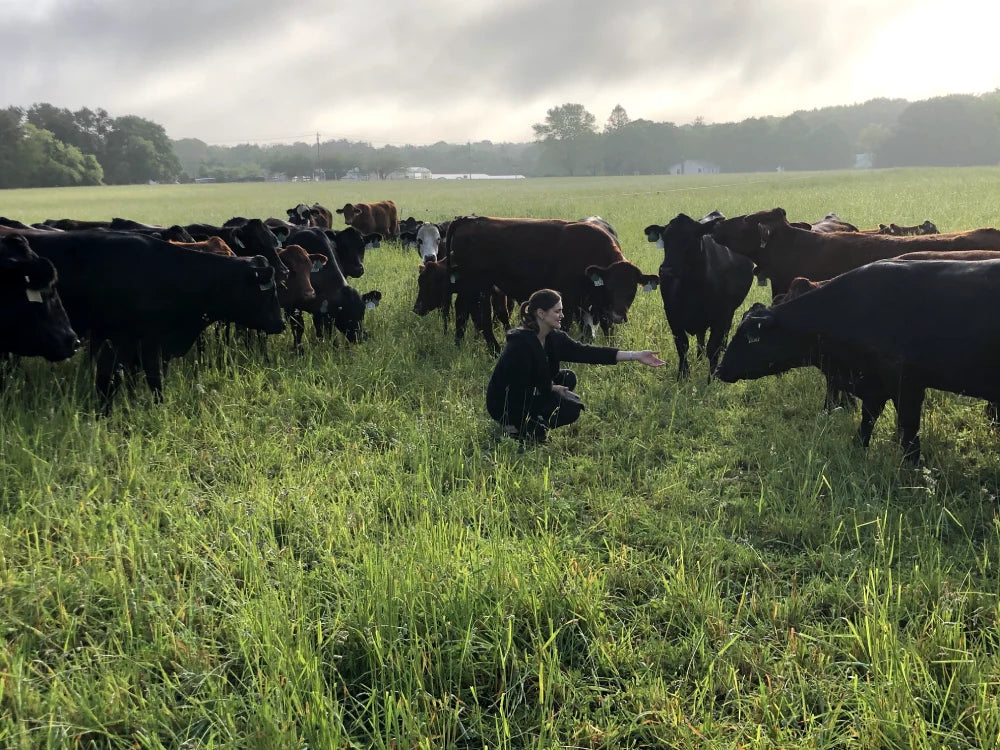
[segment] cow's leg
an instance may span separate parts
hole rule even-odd
[[[996,401],[990,401],[986,403],[985,412],[993,427],[1000,425],[1000,402]]]
[[[120,385],[118,370],[119,358],[115,347],[109,339],[91,339],[90,346],[90,357],[95,363],[95,385],[99,401],[101,413],[105,416],[109,416],[114,397]]]
[[[842,408],[853,411],[855,404],[855,399],[833,375],[825,374],[826,385],[826,389],[824,405],[824,410],[829,413],[838,408]]]
[[[730,320],[722,321],[711,327],[707,345],[707,352],[709,363],[709,368],[708,381],[710,382],[717,368],[719,358],[725,348],[726,338],[732,322],[730,317]],[[698,336],[699,342],[699,347],[701,347],[700,342],[704,335],[703,333]]]
[[[510,328],[510,312],[508,308],[507,296],[495,288],[490,292],[490,298],[493,317],[503,325],[505,329]]]
[[[158,341],[146,339],[140,345],[139,352],[141,364],[148,384],[152,392],[155,403],[163,403],[163,363],[161,346]]]
[[[495,356],[500,354],[501,347],[494,334],[492,324],[492,312],[488,292],[469,295],[472,301],[473,309],[473,322],[483,338],[489,350]],[[457,318],[456,320],[456,337],[457,335]]]
[[[468,300],[469,296],[463,293],[456,295],[454,304],[455,310],[455,345],[459,346],[464,337],[467,325],[471,312]],[[447,321],[445,325],[445,330],[447,330]]]
[[[681,327],[670,321],[668,316],[668,324],[671,330],[678,356],[678,372],[677,376],[678,380],[685,379],[689,376],[689,367],[687,359],[687,354],[689,347],[688,336],[686,331]]]
[[[702,359],[705,355],[706,351],[705,336],[704,331],[695,334],[697,343],[697,358]]]
[[[920,447],[919,432],[922,406],[925,395],[925,388],[903,383],[900,388],[899,393],[894,401],[897,412],[897,429],[904,460],[915,466],[920,462]]]
[[[287,309],[286,314],[287,320],[293,336],[293,350],[300,354],[302,351],[302,340],[304,333],[304,323],[302,311],[298,309]]]
[[[862,400],[862,404],[861,421],[857,433],[857,440],[862,447],[869,447],[871,436],[875,425],[884,408],[887,398],[883,395],[865,394]]]

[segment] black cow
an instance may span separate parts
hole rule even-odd
[[[318,339],[330,338],[334,326],[343,333],[349,342],[355,343],[368,338],[363,326],[364,312],[377,306],[383,295],[378,291],[371,291],[362,295],[348,284],[335,256],[310,275],[310,282],[317,296],[305,307],[313,316],[314,328]],[[300,348],[304,327],[301,311],[295,311],[289,318],[295,348]]]
[[[862,400],[862,417],[858,432],[859,443],[867,447],[875,424],[887,400],[893,400],[897,413],[899,438],[906,460],[916,463],[920,457],[919,426],[925,388],[934,388],[986,399],[995,411],[1000,395],[1000,318],[994,313],[1000,280],[1000,261],[913,261],[883,260],[854,269],[805,294],[776,307],[751,309],[740,325],[717,373],[724,382],[757,378],[810,364],[839,373],[840,384]]]
[[[360,232],[351,226],[339,231],[314,227],[301,227],[293,231],[285,240],[286,245],[298,244],[312,254],[320,254],[326,256],[328,261],[335,259],[344,275],[348,277],[359,278],[364,275],[364,259],[366,250],[377,246],[381,235],[362,236]]]
[[[258,218],[247,220],[245,225],[228,227],[220,227],[204,224],[193,224],[183,227],[195,241],[201,241],[213,236],[223,239],[238,257],[246,257],[263,256],[275,269],[278,282],[283,281],[288,277],[288,270],[280,260],[276,252],[281,244],[273,232]]]
[[[205,327],[215,321],[228,321],[272,334],[285,329],[275,291],[275,271],[262,256],[248,259],[226,257],[185,249],[157,239],[138,234],[86,231],[57,233],[36,232],[29,237],[35,252],[51,261],[59,273],[59,291],[76,333],[90,338],[90,351],[97,364],[96,385],[106,414],[119,384],[117,374],[119,363],[131,368],[141,366],[156,397],[161,398],[164,363],[187,352]]]
[[[663,249],[664,247],[661,235],[666,227],[662,225],[649,225],[643,230],[648,242],[652,243],[656,243],[657,248]],[[698,223],[707,223],[712,222],[714,227],[715,220],[724,218],[723,214],[717,210],[714,210],[700,219]]]
[[[79,342],[55,288],[56,271],[52,263],[34,253],[22,234],[0,235],[0,352],[26,356],[42,356],[51,361],[58,361],[70,357],[77,349]]]
[[[400,235],[405,232],[407,233],[411,233],[415,236],[420,227],[425,223],[421,220],[418,220],[411,216],[399,222],[399,227]]]
[[[194,242],[195,240],[185,228],[179,225],[173,225],[168,227],[144,224],[131,220],[120,218],[113,218],[108,228],[113,231],[126,232],[136,232],[168,241],[185,242]]]
[[[707,345],[710,379],[716,367],[732,323],[734,313],[748,293],[753,277],[753,262],[716,243],[710,236],[715,224],[723,218],[717,211],[697,221],[681,213],[664,226],[659,238],[664,250],[664,259],[659,269],[660,291],[667,320],[673,336],[678,355],[678,379],[689,376],[687,357],[689,334],[697,338],[699,357],[706,352],[705,333],[709,333]]]

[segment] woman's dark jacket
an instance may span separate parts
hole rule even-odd
[[[554,379],[559,373],[561,361],[595,364],[614,364],[619,350],[613,347],[592,346],[578,343],[562,330],[553,330],[547,336],[543,347],[535,331],[515,328],[507,333],[505,349],[501,354],[488,384],[486,401],[489,414],[496,420],[506,424],[521,424],[532,412],[532,402],[539,397],[546,397],[550,394]]]

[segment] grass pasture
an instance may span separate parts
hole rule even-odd
[[[692,360],[692,380],[676,382],[676,356],[658,294],[640,295],[612,344],[660,350],[665,368],[576,366],[587,409],[577,424],[552,432],[549,444],[524,451],[494,439],[483,396],[493,362],[471,328],[460,349],[435,316],[413,316],[417,255],[386,244],[370,252],[358,290],[381,289],[383,304],[365,320],[372,339],[357,347],[321,345],[308,333],[306,354],[292,354],[289,333],[271,339],[269,359],[210,348],[208,363],[175,360],[165,381],[165,404],[154,405],[143,383],[120,398],[110,419],[95,418],[90,372],[81,354],[62,364],[24,361],[0,394],[0,748],[154,748],[983,748],[1000,746],[1000,527],[1000,438],[986,426],[982,403],[934,391],[925,402],[922,435],[925,468],[902,468],[890,405],[867,452],[852,446],[856,415],[821,413],[824,381],[815,369],[737,385],[705,382],[705,360]],[[0,193],[0,214],[29,222],[64,216],[169,223],[277,216],[300,201],[327,205],[391,197],[402,213],[435,221],[466,214],[578,218],[598,213],[618,229],[626,256],[651,273],[663,257],[641,234],[645,225],[719,209],[729,216],[781,205],[792,219],[817,220],[832,210],[858,226],[933,220],[942,231],[1000,224],[1000,168],[549,180],[149,186],[10,191]],[[756,287],[746,303],[767,299]]]

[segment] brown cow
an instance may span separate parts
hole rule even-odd
[[[447,331],[451,300],[449,275],[446,260],[436,261],[431,260],[418,266],[418,293],[412,312],[422,317],[436,309],[442,309],[442,317],[445,331]],[[494,321],[498,321],[506,328],[510,328],[510,316],[515,302],[494,286],[490,292],[490,302]],[[456,336],[456,343],[462,337]]]
[[[962,232],[912,237],[895,237],[852,232],[820,233],[799,229],[788,224],[784,209],[777,208],[721,221],[713,231],[713,238],[718,242],[750,258],[756,263],[758,276],[771,278],[773,296],[786,292],[792,280],[798,276],[814,280],[828,279],[871,262],[916,251],[931,250],[935,251],[1000,249],[1000,230],[989,228],[978,229]]]
[[[326,256],[317,254],[309,254],[302,246],[292,244],[282,248],[278,253],[279,257],[289,270],[289,277],[277,287],[277,295],[280,306],[287,311],[298,309],[306,309],[307,304],[314,300],[316,295],[310,280],[312,272],[321,268],[328,260]]]
[[[180,247],[201,252],[205,252],[228,257],[236,257],[236,255],[225,241],[218,237],[213,236],[203,241],[197,242],[183,242],[171,240],[169,243]]]
[[[607,231],[593,223],[546,219],[459,217],[452,222],[446,240],[450,291],[456,292],[456,338],[461,338],[466,318],[470,315],[492,352],[500,352],[500,346],[493,334],[488,297],[494,286],[512,299],[524,301],[537,289],[550,288],[559,292],[563,298],[566,328],[574,322],[584,322],[592,331],[596,320],[607,333],[613,324],[627,321],[627,312],[640,285],[650,290],[659,282],[658,276],[646,274],[624,258],[618,243]]]
[[[399,225],[396,204],[389,199],[372,203],[345,204],[343,208],[337,209],[336,213],[343,215],[345,223],[356,228],[364,235],[375,233],[379,233],[386,239],[396,239],[399,234]]]

